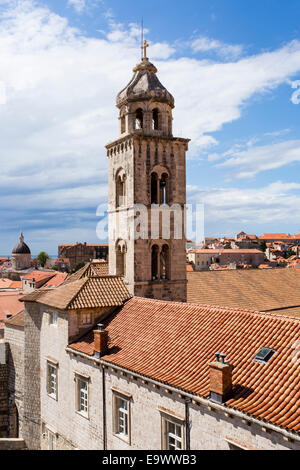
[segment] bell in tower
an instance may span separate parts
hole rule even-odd
[[[157,76],[157,68],[146,58],[146,49],[149,45],[144,41],[142,61],[133,69],[134,74],[130,82],[117,96],[116,105],[119,110],[120,134],[117,139],[106,146],[109,163],[109,254],[110,274],[125,276],[124,280],[132,294],[138,296],[177,301],[186,301],[186,241],[184,228],[186,195],[186,155],[189,139],[172,137],[172,111],[174,107],[174,98],[160,82]]]

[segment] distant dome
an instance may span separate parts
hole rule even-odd
[[[22,233],[19,239],[19,243],[13,248],[12,253],[13,254],[31,254],[30,250],[28,246],[24,241],[24,237]]]
[[[134,101],[145,100],[150,100],[168,103],[173,109],[174,105],[174,98],[160,82],[156,75],[157,71],[156,67],[145,57],[133,70],[134,76],[127,86],[117,95],[117,105],[119,108],[124,104]]]

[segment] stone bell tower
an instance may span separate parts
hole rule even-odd
[[[186,197],[186,155],[189,139],[177,138],[172,136],[172,110],[174,106],[174,98],[158,80],[156,67],[146,57],[147,44],[145,40],[143,48],[144,56],[139,64],[133,69],[134,75],[128,85],[118,94],[116,103],[119,110],[120,133],[118,138],[106,146],[109,165],[109,260],[110,274],[122,275],[131,293],[138,296],[177,301],[186,301],[186,240],[184,230],[184,221]]]

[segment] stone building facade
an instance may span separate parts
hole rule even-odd
[[[174,307],[188,326],[187,318],[182,314],[188,310],[199,318],[202,306],[165,302],[150,305],[151,300],[133,298],[116,310],[112,307],[87,309],[93,326],[88,328],[83,322],[85,309],[65,310],[46,305],[47,294],[39,294],[38,300],[33,293],[25,297],[25,323],[29,333],[25,341],[25,384],[23,437],[29,449],[93,450],[178,449],[202,450],[207,449],[223,450],[236,449],[300,449],[300,435],[287,428],[259,418],[259,411],[250,414],[230,405],[230,400],[221,394],[225,376],[215,376],[208,387],[216,392],[216,398],[195,393],[174,384],[185,372],[174,356],[172,369],[180,367],[172,379],[163,381],[150,370],[147,375],[139,373],[139,364],[144,363],[138,358],[131,368],[122,366],[118,354],[133,357],[131,351],[136,340],[132,337],[137,327],[135,315],[140,318],[140,329],[144,332],[143,339],[150,348],[144,352],[158,363],[174,342],[180,358],[186,362],[180,346],[181,338],[176,339],[176,324],[181,325],[181,320],[173,318],[166,338],[162,349],[162,343],[157,343],[157,348],[152,347],[149,338],[161,337],[161,332],[156,329],[159,323],[163,324],[161,330],[170,324],[169,317]],[[279,336],[272,345],[283,344],[285,334],[292,340],[300,322],[284,319],[277,320]],[[259,315],[253,312],[253,327],[248,317],[244,342],[250,343],[249,334],[255,344],[265,344],[258,332],[257,324],[261,322]],[[241,360],[234,359],[241,387],[247,375],[248,362],[243,357],[244,346],[242,341],[239,345]],[[274,366],[256,366],[257,381],[256,390],[264,382],[268,367],[278,368]],[[187,340],[197,324],[190,323],[182,337],[187,349],[191,352],[191,345]],[[212,354],[207,351],[207,367],[222,371],[223,363],[209,362]],[[280,402],[280,395],[285,396],[284,380],[291,383],[291,375],[282,381],[277,406],[279,411],[285,402]],[[109,343],[95,341],[97,336],[102,335],[108,329]],[[150,308],[152,328],[148,329],[147,312]],[[269,382],[270,394],[274,397],[276,385]],[[236,323],[235,313],[228,310],[226,314]],[[222,337],[222,329],[214,331],[214,338]],[[213,314],[217,307],[211,307],[211,313],[205,306],[205,315]],[[245,323],[249,312],[239,312]],[[295,375],[300,365],[290,363]],[[156,304],[161,309],[166,321],[159,312],[154,313]],[[265,408],[265,402],[260,405],[259,399],[255,408]],[[195,375],[194,365],[185,366]],[[135,348],[143,355],[139,341]],[[258,391],[250,388],[245,396]],[[266,316],[263,322],[266,327],[270,319]],[[201,336],[201,328],[195,332],[197,338]],[[282,351],[280,360],[284,360],[286,353]],[[104,322],[105,330],[96,325]],[[205,380],[199,365],[199,376]],[[194,359],[190,359],[197,367],[198,359]],[[277,367],[281,370],[284,364],[279,362]],[[59,297],[66,287],[60,287]],[[202,351],[199,343],[197,354]],[[122,338],[118,346],[116,338]],[[286,325],[279,327],[280,320]],[[208,337],[203,342],[211,343]],[[287,409],[286,416],[292,416]],[[239,369],[244,368],[246,374]],[[230,338],[235,334],[229,333]]]
[[[23,435],[24,409],[24,379],[25,375],[24,364],[25,339],[24,332],[24,312],[22,311],[14,317],[6,321],[5,326],[5,338],[9,345],[8,354],[8,382],[9,416],[9,431],[8,436],[11,438],[17,438]]]
[[[68,259],[68,265],[71,271],[75,268],[80,264],[89,262],[95,259],[102,259],[106,261],[108,260],[108,244],[89,244],[85,242],[84,243],[68,244],[62,244],[58,245],[58,259]]]
[[[156,75],[157,70],[145,56],[133,70],[134,75],[130,83],[117,95],[117,106],[120,111],[120,137],[106,146],[109,160],[109,253],[110,273],[124,276],[126,284],[132,294],[145,297],[186,301],[186,240],[184,230],[184,221],[186,197],[186,154],[189,140],[172,136],[172,110],[174,106],[174,98],[159,81]]]
[[[0,338],[0,438],[8,436],[9,430],[9,410],[8,395],[9,397],[8,390],[8,343],[4,340]]]
[[[264,263],[265,257],[264,253],[262,251],[255,249],[201,249],[197,250],[189,250],[187,254],[188,260],[193,263],[194,269],[195,271],[208,270],[212,264],[216,264],[223,266],[231,264],[235,264],[237,266],[247,265],[252,266],[258,266]]]

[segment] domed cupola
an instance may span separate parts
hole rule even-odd
[[[19,243],[13,248],[12,253],[12,266],[14,270],[19,271],[27,269],[31,267],[31,252],[28,246],[24,241],[24,237],[22,233],[21,234],[19,238]]]
[[[24,237],[22,233],[21,234],[19,238],[19,243],[13,248],[12,253],[13,254],[31,254],[30,250],[28,246],[24,241]]]
[[[174,98],[161,83],[156,75],[157,71],[156,67],[149,61],[147,57],[144,57],[140,63],[133,68],[134,75],[132,79],[129,83],[117,96],[117,107],[121,108],[124,105],[130,102],[150,100],[158,102],[166,103],[174,109]]]
[[[162,85],[157,76],[157,69],[149,60],[146,56],[146,49],[149,45],[144,40],[143,51],[143,56],[141,62],[133,69],[134,75],[128,85],[117,95],[116,104],[120,111],[119,119],[120,121],[120,134],[126,134],[135,133],[152,136],[172,136],[172,110],[174,107],[174,99],[167,89]]]

